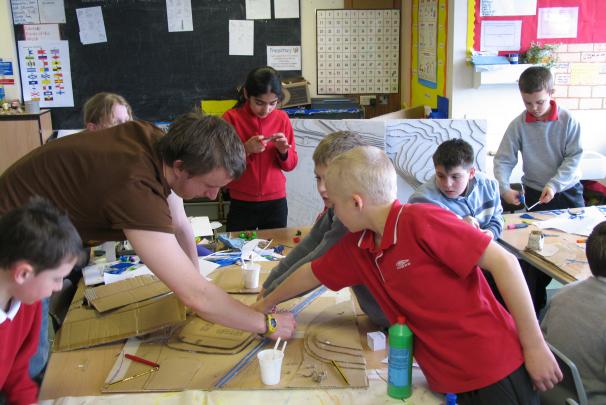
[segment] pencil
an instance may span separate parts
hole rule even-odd
[[[344,380],[347,385],[351,385],[350,384],[347,378],[341,369],[338,365],[334,360],[331,360],[331,361],[333,365]]]
[[[143,364],[153,367],[158,367],[159,369],[160,365],[156,363],[138,356],[126,353],[124,358]]]

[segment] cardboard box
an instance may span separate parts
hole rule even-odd
[[[403,109],[390,113],[385,114],[375,117],[371,118],[371,120],[377,120],[400,119],[425,119],[426,117],[425,110],[425,106],[416,106],[411,108]]]
[[[185,307],[178,299],[175,294],[171,293],[157,297],[146,299],[137,292],[130,297],[133,302],[120,308],[100,314],[97,310],[84,304],[84,285],[81,281],[63,324],[56,336],[53,348],[54,351],[64,351],[84,348],[117,341],[130,337],[146,334],[185,321],[186,317]],[[115,306],[110,299],[103,305]]]
[[[308,83],[303,77],[284,80],[282,83],[282,88],[284,95],[284,97],[281,103],[281,108],[285,108],[311,104],[311,101]]]
[[[88,303],[101,313],[137,302],[140,302],[152,298],[171,293],[170,289],[156,277],[152,275],[144,275],[107,285],[103,285],[85,290],[85,297]]]

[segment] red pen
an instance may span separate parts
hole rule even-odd
[[[159,369],[160,365],[159,364],[145,359],[138,356],[126,353],[125,358],[129,359],[136,362],[151,366],[152,367],[158,367]]]

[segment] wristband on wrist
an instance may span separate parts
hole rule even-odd
[[[275,332],[276,332],[278,324],[276,318],[271,314],[266,314],[266,329],[265,336],[269,336]]]

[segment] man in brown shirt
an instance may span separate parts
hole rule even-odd
[[[0,215],[13,208],[23,205],[34,195],[43,196],[67,212],[85,244],[92,245],[103,241],[128,239],[144,263],[189,307],[205,319],[227,326],[262,334],[276,326],[273,320],[231,298],[222,290],[200,275],[193,232],[184,210],[182,199],[201,197],[215,198],[220,188],[241,175],[245,168],[245,154],[243,146],[233,127],[219,118],[190,113],[178,117],[164,137],[161,130],[144,121],[134,121],[95,132],[85,132],[57,140],[32,151],[6,170],[0,178]],[[292,313],[274,314],[278,329],[269,337],[289,338],[293,333],[295,325]]]

